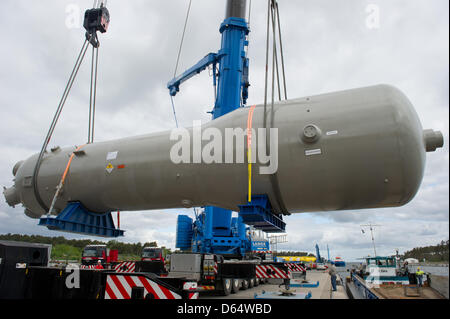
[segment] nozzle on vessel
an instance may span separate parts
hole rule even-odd
[[[6,201],[7,202],[9,206],[13,207],[21,202],[15,187],[13,186],[9,188],[4,187],[3,193]]]
[[[442,148],[444,144],[444,140],[443,135],[440,131],[435,131],[431,129],[428,129],[423,131],[424,140],[427,153],[428,152],[432,152],[436,151],[437,148]]]

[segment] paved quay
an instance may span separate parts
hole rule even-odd
[[[311,299],[348,299],[343,285],[338,285],[336,293],[331,291],[331,282],[330,277],[327,272],[323,271],[311,270],[307,272],[306,280],[313,284],[319,281],[319,287],[291,287],[291,290],[295,292],[304,294],[311,293]],[[238,293],[227,296],[218,296],[217,294],[209,292],[200,294],[200,299],[254,299],[256,294],[260,295],[264,291],[267,293],[278,293],[285,286],[278,287],[283,282],[280,280],[270,280],[270,282],[245,290],[240,290]]]

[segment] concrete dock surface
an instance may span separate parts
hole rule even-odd
[[[311,293],[311,299],[348,299],[344,286],[342,284],[338,284],[337,291],[333,292],[331,289],[331,282],[330,277],[326,271],[310,270],[307,271],[306,280],[314,285],[318,280],[319,284],[317,287],[291,287],[291,290],[296,293],[305,294]],[[255,294],[261,295],[264,291],[267,293],[276,293],[285,288],[284,285],[279,286],[282,282],[282,280],[270,279],[269,282],[246,290],[241,290],[237,293],[226,296],[221,296],[213,292],[200,293],[200,299],[255,299]]]

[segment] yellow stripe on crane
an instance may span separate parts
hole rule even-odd
[[[248,170],[248,202],[251,202],[251,190],[252,170],[252,155],[251,151],[252,135],[252,121],[254,110],[256,106],[257,105],[254,105],[250,107],[248,116],[247,127],[247,143],[248,151],[247,149]]]

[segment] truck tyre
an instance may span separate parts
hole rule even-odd
[[[227,278],[226,278],[222,280],[221,286],[221,292],[223,296],[227,296],[231,293],[232,289],[232,280]]]
[[[249,280],[247,279],[243,279],[242,282],[241,289],[243,290],[247,290],[249,287]]]
[[[255,277],[251,278],[248,280],[249,284],[249,288],[253,288],[255,285],[255,278],[253,278]]]
[[[255,277],[255,285],[254,283],[255,287],[259,286],[260,282],[260,279],[257,277]]]
[[[238,279],[232,279],[232,288],[231,292],[233,293],[237,293],[239,291],[241,284],[240,285],[240,280]]]

